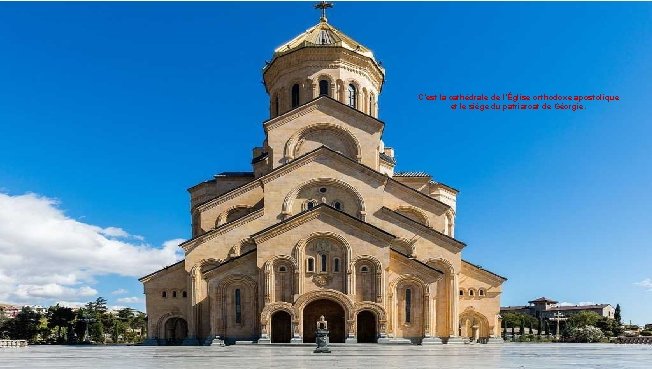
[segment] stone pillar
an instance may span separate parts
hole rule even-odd
[[[291,327],[293,335],[293,336],[290,342],[292,344],[299,344],[303,343],[303,341],[299,331],[300,326],[299,324],[299,320],[297,319],[298,320],[293,320],[291,323]]]
[[[355,333],[355,319],[349,319],[348,321],[347,319],[348,329],[347,338],[345,339],[345,343],[357,343],[357,339]]]
[[[459,324],[459,279],[458,274],[452,274],[450,286],[451,286],[450,297],[451,301],[450,302],[450,334],[449,338],[447,342],[449,344],[459,343],[463,343],[463,340],[459,337],[459,333],[458,333],[460,325]]]
[[[426,300],[426,322],[430,322],[426,327],[425,337],[422,341],[422,345],[435,345],[443,343],[440,337],[437,336],[437,327],[436,323],[437,317],[436,311],[437,307],[437,300],[435,299],[430,300],[429,297]],[[435,296],[437,296],[436,291],[435,287]]]

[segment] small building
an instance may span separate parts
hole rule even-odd
[[[567,317],[574,314],[585,311],[591,311],[596,313],[603,317],[612,318],[613,320],[615,313],[615,308],[609,304],[575,305],[559,305],[558,301],[553,300],[545,297],[541,297],[527,302],[530,305],[522,306],[513,306],[501,307],[501,315],[508,313],[518,313],[527,314],[539,318],[548,319],[554,317],[554,314],[560,313]]]
[[[21,308],[17,306],[5,304],[0,304],[0,312],[4,313],[5,316],[12,319],[16,317],[21,310]]]

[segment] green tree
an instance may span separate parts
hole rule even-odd
[[[5,325],[10,338],[15,339],[24,339],[34,343],[41,329],[41,315],[29,307],[23,307],[14,319],[9,320]]]
[[[619,324],[617,325],[622,325],[622,319],[621,312],[621,308],[619,304],[617,304],[615,309],[614,316],[614,320]]]
[[[75,318],[75,313],[71,308],[67,307],[63,307],[58,304],[57,305],[49,307],[46,317],[47,317],[47,324],[48,328],[57,330],[57,339],[59,342],[63,341],[62,332],[62,328],[68,328],[72,322]]]
[[[568,318],[567,322],[567,326],[572,327],[577,327],[579,328],[589,326],[596,326],[597,322],[601,320],[602,316],[597,313],[590,311],[582,311],[572,315]]]

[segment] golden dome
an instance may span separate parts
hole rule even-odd
[[[383,70],[374,57],[372,51],[335,28],[328,23],[323,17],[318,24],[308,29],[303,33],[275,49],[274,54],[274,59],[281,56],[305,47],[341,47],[371,59],[377,67]]]

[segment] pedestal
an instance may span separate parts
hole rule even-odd
[[[442,339],[438,337],[427,337],[422,340],[422,345],[442,345],[443,343]]]
[[[215,336],[217,337],[214,337],[210,345],[212,346],[216,346],[221,347],[225,346],[224,340],[222,340],[219,336]]]
[[[487,344],[503,344],[505,341],[500,337],[491,337],[487,339]]]
[[[328,335],[329,331],[324,329],[317,329],[316,334],[316,340],[317,348],[312,352],[317,353],[331,353],[331,351],[329,347],[328,348],[329,340]],[[322,315],[322,319],[323,321],[323,317]]]
[[[451,344],[455,345],[460,344],[464,344],[466,340],[464,338],[457,336],[453,336],[455,337],[449,337],[446,343],[447,344]]]

